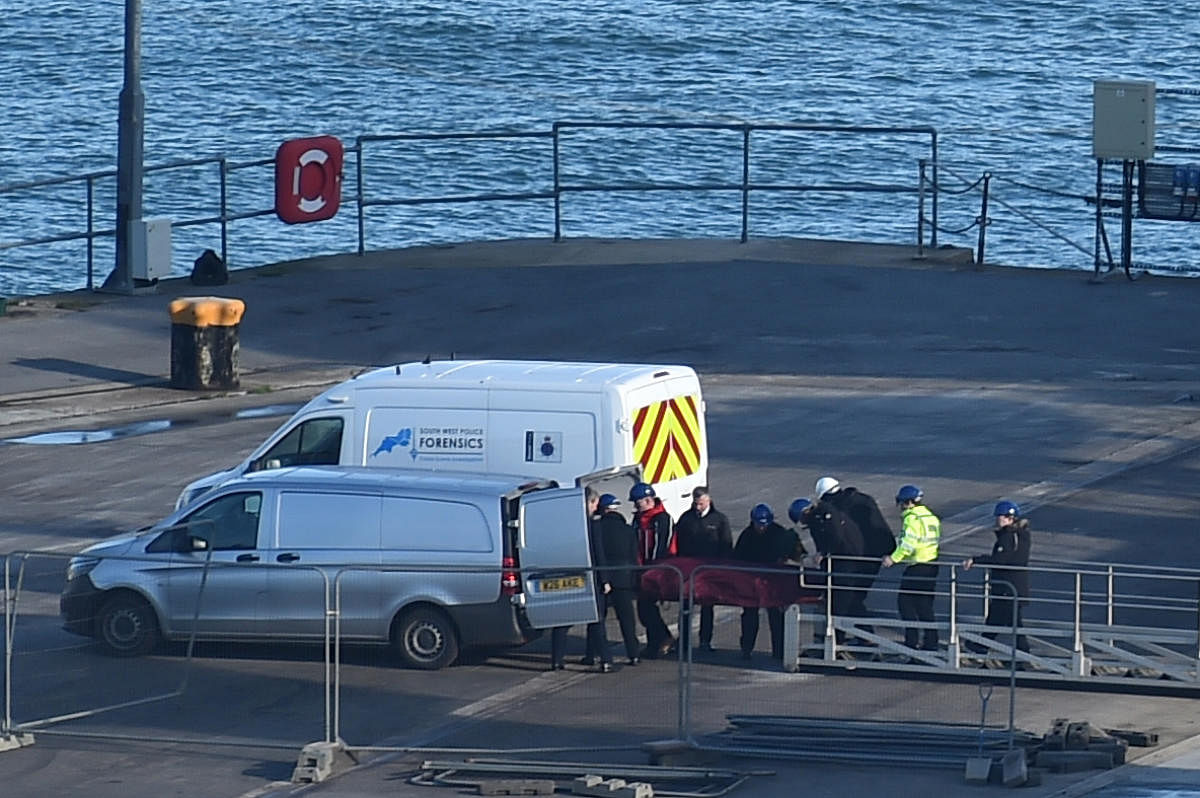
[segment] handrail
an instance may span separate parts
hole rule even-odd
[[[756,182],[751,179],[751,134],[787,133],[895,136],[927,136],[932,173],[931,186],[932,247],[937,247],[938,192],[937,129],[926,125],[902,126],[826,125],[822,124],[600,121],[567,119],[553,122],[548,130],[496,130],[358,135],[346,153],[354,155],[353,194],[350,198],[356,206],[359,255],[367,250],[366,208],[407,207],[493,202],[552,201],[554,241],[562,240],[562,203],[564,196],[591,193],[636,192],[642,193],[734,191],[741,192],[740,242],[749,241],[751,195],[755,193],[806,192],[920,194],[918,249],[923,252],[924,202],[925,182],[817,181]],[[367,145],[390,142],[445,141],[499,141],[503,140],[548,140],[552,142],[545,190],[471,192],[401,197],[369,195],[366,184]],[[622,181],[611,184],[590,180],[574,183],[563,180],[562,137],[576,130],[727,131],[741,133],[741,168],[730,179],[690,183],[676,181]],[[227,176],[236,171],[273,164],[274,158],[235,161],[221,155],[172,160],[143,168],[147,174],[218,165],[219,197],[201,199],[217,204],[216,211],[173,220],[171,226],[181,228],[217,224],[220,228],[222,259],[229,265],[228,226],[231,222],[271,215],[274,208],[231,211]],[[0,251],[83,239],[87,245],[87,289],[94,290],[94,240],[114,236],[114,229],[97,229],[94,224],[94,181],[116,178],[117,171],[113,169],[0,186],[1,194],[84,182],[87,188],[85,228],[51,232],[13,241],[0,241]]]

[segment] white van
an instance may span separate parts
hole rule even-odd
[[[330,388],[306,404],[236,467],[192,482],[182,491],[176,506],[182,507],[214,486],[243,473],[288,466],[332,464],[528,475],[570,484],[579,476],[610,467],[641,464],[646,481],[654,484],[669,512],[676,518],[690,505],[691,488],[707,483],[708,458],[704,407],[698,375],[687,366],[490,360],[408,363],[374,370]]]
[[[327,607],[334,608],[340,595],[340,635],[345,641],[391,644],[404,664],[430,670],[452,664],[461,648],[516,646],[535,636],[534,630],[596,621],[597,611],[583,487],[564,488],[519,477],[419,473],[385,469],[325,467],[276,469],[229,480],[147,530],[92,545],[71,559],[59,607],[67,631],[97,638],[110,653],[129,656],[147,653],[161,640],[227,640],[323,640],[326,633]]]

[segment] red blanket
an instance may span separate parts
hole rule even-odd
[[[659,561],[669,567],[653,568],[644,572],[641,578],[641,596],[654,600],[679,601],[682,595],[685,599],[692,589],[697,604],[729,605],[744,607],[785,607],[795,603],[812,603],[820,600],[821,592],[799,587],[799,568],[790,573],[773,573],[753,572],[745,569],[766,567],[735,560],[711,558],[674,557]],[[682,594],[680,587],[680,575],[683,579]]]

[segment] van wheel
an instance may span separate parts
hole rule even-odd
[[[409,667],[426,670],[435,670],[449,666],[457,659],[459,648],[455,629],[444,612],[430,607],[417,607],[404,612],[396,622],[393,635],[393,644],[404,664]]]
[[[159,635],[156,617],[150,606],[140,598],[124,594],[109,598],[101,607],[96,620],[96,636],[108,652],[117,656],[129,657],[147,655],[157,645]]]

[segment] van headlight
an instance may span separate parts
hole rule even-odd
[[[101,562],[101,558],[81,556],[72,558],[69,562],[66,574],[66,580],[71,581],[86,576]]]

